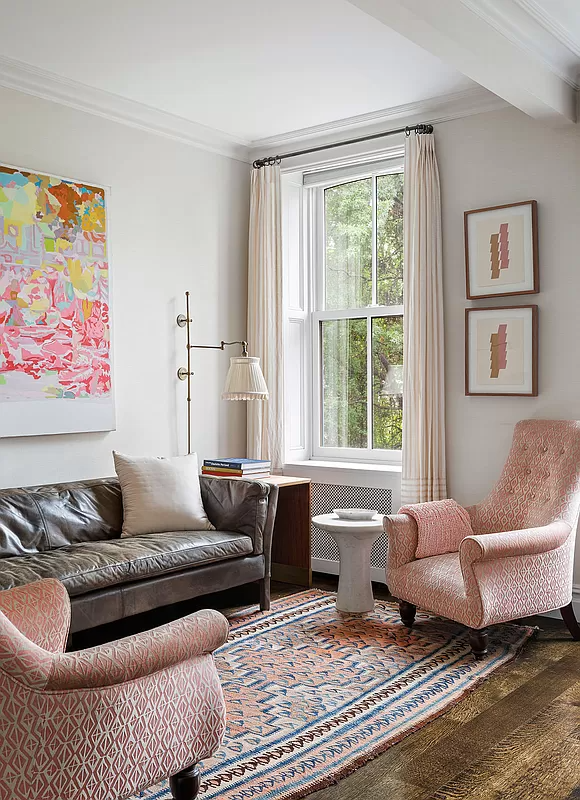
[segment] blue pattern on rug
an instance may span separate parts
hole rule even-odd
[[[476,662],[471,653],[465,628],[453,622],[419,612],[411,631],[401,624],[396,604],[377,600],[374,612],[363,616],[337,613],[333,594],[312,590],[276,601],[270,612],[237,615],[231,619],[232,629],[228,642],[215,654],[228,708],[228,724],[225,742],[216,756],[200,765],[202,773],[201,795],[208,800],[271,800],[283,798],[295,800],[336,781],[453,706],[497,668],[512,659],[534,631],[530,628],[513,625],[499,625],[490,630],[488,657]],[[171,800],[167,781],[138,795],[133,800]]]

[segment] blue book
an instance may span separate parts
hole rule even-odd
[[[222,458],[218,459],[204,459],[204,466],[209,467],[217,467],[248,471],[264,470],[266,468],[270,469],[271,463],[269,460],[261,460],[242,458]]]

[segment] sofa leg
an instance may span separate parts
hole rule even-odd
[[[415,619],[416,610],[416,606],[406,601],[400,600],[398,603],[399,607],[399,611],[401,619],[404,625],[410,628],[412,627]]]
[[[270,589],[271,579],[268,575],[259,581],[260,593],[260,611],[270,611]]]
[[[577,641],[580,640],[580,626],[579,626],[574,613],[572,602],[571,601],[568,605],[560,609],[561,615],[573,639]]]
[[[487,655],[488,649],[488,633],[486,629],[472,629],[468,629],[470,646],[473,654],[476,659],[482,659]]]
[[[200,776],[199,767],[194,764],[173,776],[169,779],[170,787],[174,800],[194,800],[197,798],[200,786]]]

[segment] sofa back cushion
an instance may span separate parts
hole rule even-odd
[[[18,489],[0,489],[0,557],[20,556],[44,551],[84,541],[101,541],[120,537],[123,516],[120,486],[116,478],[105,478],[92,480]]]

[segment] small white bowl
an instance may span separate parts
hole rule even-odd
[[[349,508],[347,509],[333,509],[333,511],[340,519],[358,521],[362,521],[371,520],[378,514],[378,510],[374,510],[355,508]]]

